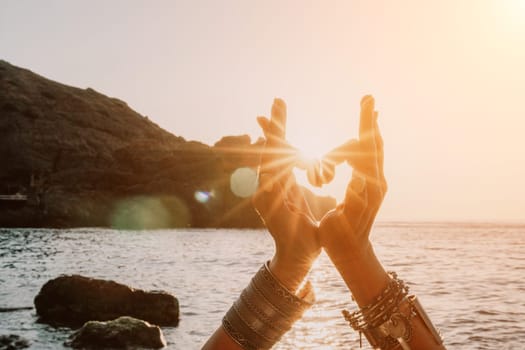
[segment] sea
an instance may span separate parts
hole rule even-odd
[[[168,349],[199,349],[220,324],[222,317],[261,265],[272,256],[274,247],[270,235],[264,230],[192,229],[141,231],[128,231],[93,228],[72,229],[0,229],[0,308],[31,307],[35,296],[45,282],[63,274],[76,274],[112,280],[145,290],[164,290],[174,294],[179,299],[181,315],[179,327],[162,327]],[[447,349],[525,349],[525,225],[494,223],[429,223],[385,222],[374,225],[371,236],[376,252],[386,269],[394,271],[409,284],[411,293],[416,294],[442,335]],[[309,276],[318,298],[315,304],[273,349],[359,349],[359,335],[348,326],[341,315],[343,309],[354,309],[355,305],[348,290],[324,252],[315,263]],[[0,313],[0,334],[17,334],[29,340],[31,349],[66,349],[64,343],[73,331],[67,328],[55,328],[38,322],[35,308]],[[363,338],[363,350],[369,348]]]

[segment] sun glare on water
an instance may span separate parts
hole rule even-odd
[[[333,344],[337,344],[341,339],[347,337],[339,331],[346,328],[346,324],[341,314],[341,310],[346,306],[346,300],[340,297],[348,290],[334,268],[327,255],[323,252],[315,262],[307,278],[312,284],[316,299],[314,306],[306,311],[302,320],[298,322],[294,327],[294,345],[298,348],[310,348],[310,344],[320,344],[316,348],[321,350],[334,348]],[[335,300],[340,301],[336,304],[332,304],[326,303],[326,300]],[[348,300],[350,300],[350,296],[348,292]],[[347,331],[350,332],[349,326]]]

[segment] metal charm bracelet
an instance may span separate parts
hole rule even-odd
[[[347,310],[343,310],[343,315],[353,329],[359,332],[361,341],[361,336],[363,333],[373,349],[390,350],[396,349],[400,347],[405,350],[411,350],[409,343],[412,338],[413,331],[412,326],[412,318],[419,317],[434,339],[437,344],[442,344],[442,339],[439,333],[435,328],[415,295],[408,296],[408,288],[402,280],[398,279],[396,272],[389,272],[391,279],[388,285],[382,293],[374,299],[374,302],[358,310],[351,313]]]

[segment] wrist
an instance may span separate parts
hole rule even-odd
[[[297,291],[304,280],[309,271],[311,267],[311,263],[295,264],[285,260],[281,259],[276,256],[274,256],[269,263],[269,270],[273,275],[289,292],[293,294]]]
[[[356,303],[361,307],[370,304],[374,299],[378,295],[386,288],[390,280],[390,277],[378,259],[370,243],[366,247],[356,255],[352,255],[352,259],[332,259],[335,265],[351,292]]]

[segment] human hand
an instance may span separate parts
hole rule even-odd
[[[361,109],[359,135],[359,143],[348,143],[349,151],[353,151],[347,157],[354,169],[352,178],[347,188],[344,201],[335,209],[327,213],[320,222],[319,233],[321,244],[351,289],[359,304],[359,295],[355,295],[354,288],[360,289],[365,283],[369,289],[375,289],[372,273],[377,274],[377,284],[384,284],[386,276],[373,252],[369,239],[369,233],[387,190],[387,185],[383,171],[383,143],[377,122],[377,113],[374,109],[374,100],[372,96],[365,96],[361,101]],[[368,293],[361,299],[367,299]]]
[[[295,160],[295,153],[292,147],[285,141],[286,106],[283,100],[275,99],[272,108],[270,121],[264,117],[259,117],[258,122],[263,130],[266,140],[261,156],[261,160],[259,168],[259,188],[254,196],[253,203],[273,238],[275,243],[275,254],[270,263],[270,270],[291,292],[295,291],[303,280],[320,252],[321,248],[317,235],[318,226],[298,185],[292,172]]]

